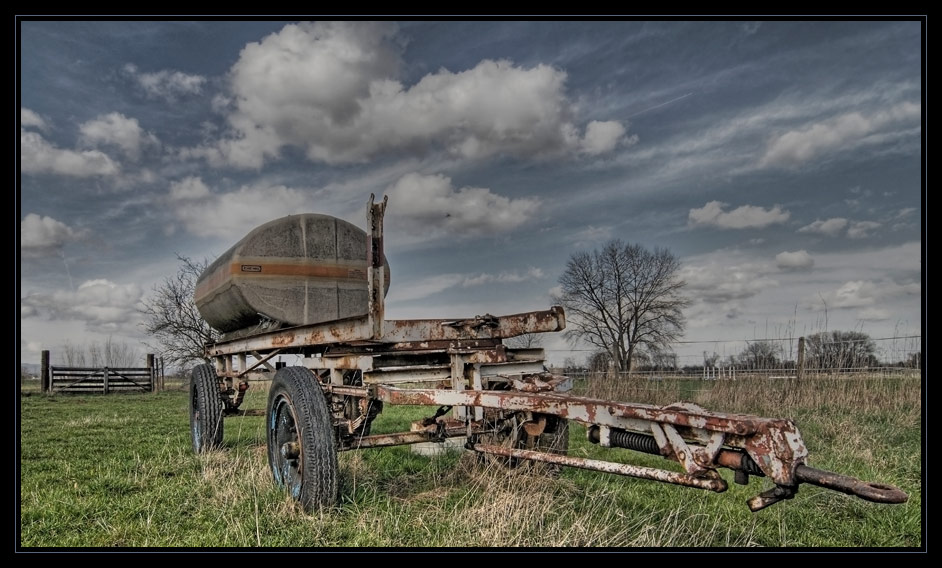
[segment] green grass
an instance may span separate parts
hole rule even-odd
[[[264,417],[236,417],[225,420],[225,449],[200,456],[191,453],[186,393],[47,396],[31,392],[20,397],[20,547],[697,547],[878,548],[922,547],[921,426],[919,383],[905,385],[857,385],[853,393],[840,396],[800,395],[783,404],[785,412],[773,412],[780,397],[749,385],[718,385],[707,391],[657,392],[652,397],[714,398],[706,408],[796,419],[810,451],[809,465],[899,486],[911,496],[903,505],[880,505],[806,485],[794,499],[751,514],[744,502],[770,485],[757,477],[746,487],[733,484],[731,472],[724,472],[731,488],[724,494],[568,468],[555,478],[479,465],[473,454],[427,457],[413,454],[408,446],[341,453],[342,499],[337,508],[308,515],[272,483],[266,457]],[[607,450],[588,443],[582,426],[571,427],[571,454],[677,470],[676,463],[625,450]],[[411,421],[433,413],[432,408],[388,406],[373,426],[376,433],[407,430]],[[265,391],[254,387],[247,396],[246,408],[265,408]],[[802,385],[802,389],[818,393],[818,386]]]

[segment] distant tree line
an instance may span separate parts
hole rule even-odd
[[[105,341],[93,341],[83,344],[77,344],[67,341],[58,348],[53,354],[56,361],[63,366],[74,367],[110,367],[115,368],[143,366],[144,358],[139,350],[124,342],[114,341],[110,335]]]
[[[804,367],[808,370],[831,370],[893,367],[922,368],[922,351],[911,351],[894,361],[881,361],[877,356],[876,343],[866,332],[835,330],[827,332],[818,332],[805,337]],[[783,342],[771,340],[756,340],[748,343],[739,353],[724,357],[715,352],[703,351],[703,363],[699,365],[680,365],[676,354],[669,350],[640,350],[635,352],[632,367],[635,371],[680,371],[695,373],[707,368],[732,368],[743,370],[795,369],[797,365],[797,355],[786,356]],[[618,370],[607,350],[592,352],[582,363],[568,356],[561,365],[565,371],[602,373]]]

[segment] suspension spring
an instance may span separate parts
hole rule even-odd
[[[611,429],[610,434],[610,443],[612,447],[618,447],[655,455],[660,455],[660,449],[654,437],[649,435],[617,429]],[[589,432],[589,440],[594,443],[600,443],[600,430],[598,426],[591,426]]]
[[[650,435],[618,429],[610,429],[610,443],[612,447],[624,448],[654,455],[661,455],[660,449],[654,437]],[[765,475],[755,461],[747,453],[731,450],[722,450],[733,460],[738,457],[738,464],[727,463],[727,467],[740,470],[749,475],[763,476]],[[592,426],[589,430],[589,440],[593,443],[600,443],[600,430],[598,426]]]

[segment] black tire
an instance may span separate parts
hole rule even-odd
[[[220,396],[219,384],[214,365],[204,364],[193,368],[190,385],[190,420],[193,451],[198,454],[214,450],[222,446],[223,434],[223,402]]]
[[[267,444],[270,467],[276,484],[286,489],[308,512],[321,508],[335,505],[338,498],[338,467],[337,448],[331,414],[325,396],[312,372],[305,367],[285,367],[277,372],[270,388],[267,410]]]

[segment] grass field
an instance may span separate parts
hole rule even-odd
[[[747,488],[733,484],[731,472],[724,472],[731,489],[722,494],[570,468],[554,478],[478,465],[473,455],[458,453],[434,457],[414,455],[408,446],[341,453],[342,501],[336,509],[308,515],[272,483],[264,442],[264,417],[227,418],[224,450],[200,456],[191,453],[186,393],[45,396],[25,384],[20,395],[20,548],[47,547],[585,547],[716,548],[739,547],[919,549],[923,547],[921,395],[919,379],[894,380],[810,381],[789,387],[744,381],[703,384],[583,384],[580,391],[637,402],[665,403],[691,399],[712,410],[795,419],[810,450],[809,465],[898,486],[911,496],[905,505],[881,505],[805,485],[794,499],[751,514],[744,501],[770,486],[766,480],[754,477]],[[571,454],[676,469],[675,463],[625,450],[605,450],[586,442],[584,428],[571,428]],[[432,413],[428,408],[388,407],[374,425],[374,433],[407,430],[411,421]],[[246,400],[246,408],[265,408],[265,388],[252,387]]]

